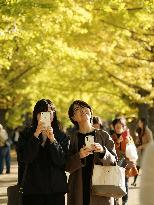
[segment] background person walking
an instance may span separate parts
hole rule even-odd
[[[142,158],[145,150],[148,144],[153,141],[153,138],[152,131],[149,129],[147,121],[145,118],[140,118],[142,119],[139,119],[138,123],[138,127],[137,127],[135,135],[136,137],[135,143],[137,147],[138,153],[137,167],[138,171],[139,172],[141,165]],[[132,184],[130,185],[136,186],[136,183],[138,175],[137,174],[134,178],[134,180]]]
[[[126,168],[126,170],[125,175],[126,175],[125,179],[126,195],[122,197],[122,205],[127,205],[128,203],[128,181],[130,174],[134,176],[135,174],[136,176],[137,172],[136,166],[134,161],[130,161],[126,156],[126,147],[128,143],[134,143],[132,138],[129,133],[129,131],[126,125],[125,121],[123,117],[119,118],[117,118],[112,122],[114,130],[114,132],[112,136],[113,141],[114,141],[117,154],[118,158],[118,165],[122,167]],[[118,200],[116,202],[118,205]],[[135,173],[134,171],[135,169]]]
[[[3,174],[4,166],[4,162],[6,166],[6,174],[9,174],[10,172],[10,159],[11,161],[10,154],[10,143],[8,138],[8,134],[6,130],[5,130],[1,124],[0,125],[0,174]]]

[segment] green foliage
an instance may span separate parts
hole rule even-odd
[[[47,0],[0,0],[0,104],[0,108],[8,110],[6,118],[10,126],[15,126],[22,121],[22,116],[25,112],[32,111],[34,104],[38,99],[47,97],[53,100],[58,110],[59,116],[63,122],[68,123],[67,110],[72,100],[79,98],[87,101],[93,106],[95,114],[102,116],[104,118],[111,118],[117,112],[128,115],[137,115],[137,104],[145,102],[152,106],[154,95],[154,87],[152,87],[152,80],[154,77],[154,33],[153,29],[154,21],[154,0],[147,1],[143,0],[134,1],[114,0],[77,1],[69,0],[57,0],[53,1]],[[143,96],[143,92],[148,93]]]

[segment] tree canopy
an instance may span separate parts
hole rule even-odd
[[[47,0],[0,0],[0,103],[0,109],[6,109],[6,119],[10,126],[15,126],[21,122],[22,116],[25,112],[31,111],[36,101],[41,98],[50,98],[55,103],[60,117],[63,121],[67,121],[67,111],[70,104],[74,99],[82,99],[91,104],[94,109],[94,113],[105,118],[110,118],[117,112],[129,115],[137,115],[137,104],[146,103],[153,106],[154,92],[153,80],[154,78],[154,0],[138,0],[134,1],[126,0],[97,0],[91,1],[75,0],[57,0],[53,1]]]

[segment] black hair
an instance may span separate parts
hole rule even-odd
[[[148,125],[148,123],[147,119],[142,117],[143,118],[138,119],[143,123],[143,133],[141,129],[141,128],[137,130],[139,134],[139,136],[142,132],[142,137],[145,133],[145,130]]]
[[[92,108],[89,106],[91,105],[89,105],[85,102],[81,100],[75,100],[70,106],[68,112],[69,117],[72,123],[78,128],[79,128],[78,122],[74,121],[72,118],[74,115],[74,105],[79,105],[81,107],[86,107],[90,109],[91,115],[91,122],[92,120]]]
[[[97,116],[94,116],[93,119],[93,124],[102,124],[101,118]]]
[[[54,105],[50,100],[46,99],[42,99],[38,101],[37,102],[34,107],[33,113],[32,124],[33,128],[36,129],[38,124],[37,115],[39,113],[43,112],[47,112],[48,110],[48,106],[51,106],[51,109],[54,110],[55,110],[55,106]],[[54,117],[55,119],[56,115],[54,113]],[[53,122],[54,120],[53,118]]]
[[[52,108],[50,109],[54,111],[54,115],[53,120],[51,124],[52,128],[53,128],[53,132],[55,136],[56,139],[59,140],[60,140],[62,133],[59,128],[56,112],[55,105],[48,99],[42,99],[38,101],[34,107],[33,113],[32,126],[35,131],[36,129],[38,124],[37,115],[38,113],[43,112],[47,112],[48,110],[48,106],[49,106]]]
[[[142,117],[141,119],[140,117],[140,121],[143,123],[143,127],[145,127],[149,124],[148,123],[147,119]]]
[[[97,116],[94,116],[92,122],[93,120],[93,124],[99,124],[101,129],[102,127],[103,129],[103,124],[101,118]]]
[[[116,127],[114,126],[118,123],[119,123],[124,127],[125,127],[125,123],[123,122],[123,118],[117,118],[113,120],[112,123],[114,129]]]

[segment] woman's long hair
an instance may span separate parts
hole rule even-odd
[[[147,119],[143,118],[140,119],[140,120],[143,124],[143,136],[145,133],[145,131],[148,124]]]
[[[136,133],[138,133],[138,137],[141,145],[142,143],[142,137],[145,133],[146,127],[148,126],[147,119],[143,118],[138,119],[143,123],[143,130],[142,128],[138,126],[136,130]]]
[[[55,106],[49,99],[42,99],[38,101],[34,107],[33,114],[32,122],[32,126],[33,130],[36,130],[38,123],[37,117],[38,113],[45,112],[49,111],[48,110],[48,106],[50,106],[52,111],[54,111],[53,121],[52,121],[51,125],[53,129],[53,132],[57,141],[60,141],[64,133],[61,131],[60,131],[57,118]]]
[[[145,118],[141,118],[139,119],[143,124],[143,128],[142,130],[139,126],[137,129],[137,133],[140,135],[138,136],[143,136],[145,133],[146,127],[148,126],[147,119]]]

